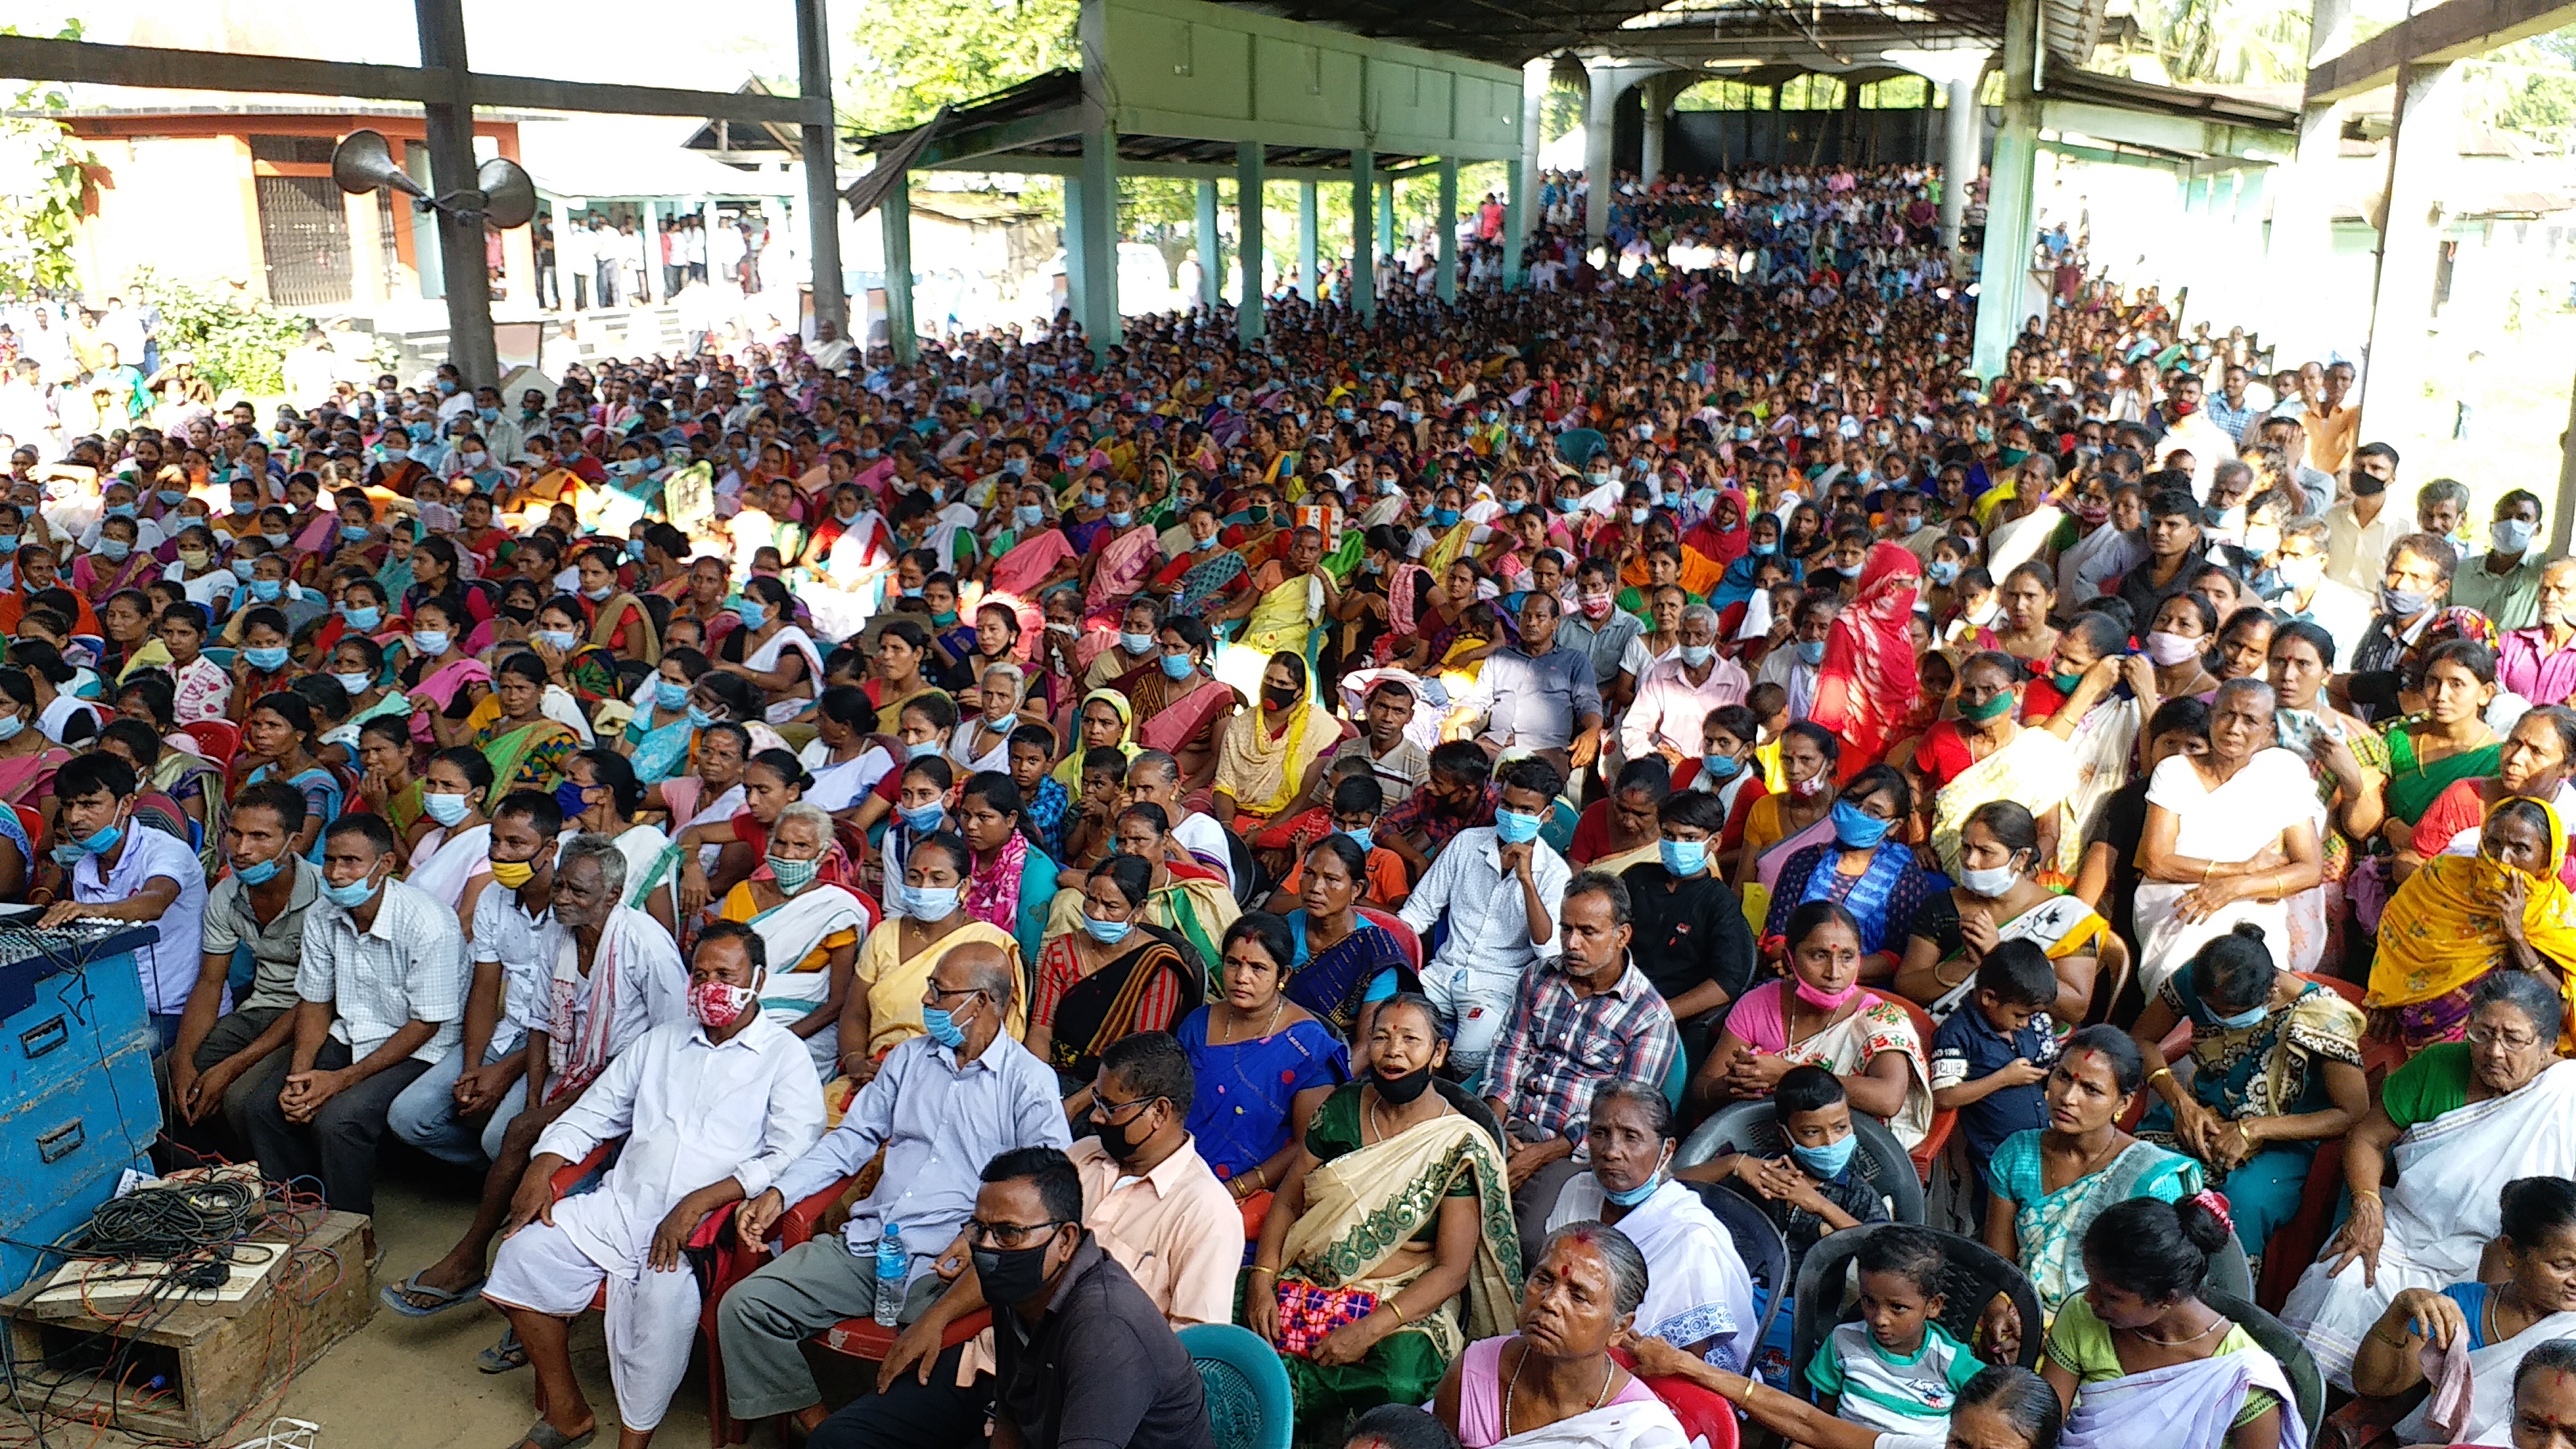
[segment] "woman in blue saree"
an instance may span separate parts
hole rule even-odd
[[[1917,862],[1912,846],[1892,837],[1894,827],[1910,818],[1913,808],[1912,790],[1901,771],[1880,764],[1860,771],[1843,787],[1830,813],[1834,839],[1801,848],[1786,859],[1771,896],[1762,942],[1766,955],[1780,958],[1789,914],[1808,900],[1838,902],[1859,921],[1864,958],[1860,977],[1865,984],[1890,981],[1905,948],[1913,918],[1934,887]]]
[[[1221,990],[1210,1003],[1185,1017],[1175,1032],[1192,1063],[1197,1085],[1187,1124],[1198,1152],[1243,1207],[1248,1237],[1253,1234],[1313,1117],[1334,1088],[1349,1079],[1349,1051],[1325,1024],[1282,994],[1295,949],[1287,921],[1268,913],[1252,913],[1227,928],[1221,947]]]
[[[1365,1045],[1375,1004],[1403,991],[1418,991],[1418,976],[1391,932],[1360,914],[1356,905],[1365,888],[1365,858],[1359,845],[1347,835],[1335,834],[1308,848],[1300,894],[1302,906],[1286,918],[1292,936],[1292,973],[1284,993],[1288,1000],[1312,1014],[1355,1047],[1351,1069],[1355,1072],[1365,1065]]]

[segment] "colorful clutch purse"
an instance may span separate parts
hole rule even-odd
[[[1278,1346],[1283,1353],[1309,1357],[1314,1346],[1335,1329],[1368,1316],[1379,1303],[1376,1294],[1351,1288],[1326,1288],[1304,1283],[1283,1281],[1277,1284],[1279,1333]]]

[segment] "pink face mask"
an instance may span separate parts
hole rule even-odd
[[[1796,983],[1795,992],[1798,999],[1813,1008],[1824,1011],[1838,1010],[1862,990],[1857,981],[1836,992],[1825,992],[1801,980]]]
[[[692,985],[687,999],[693,1016],[709,1031],[722,1031],[731,1027],[756,999],[753,989],[717,980],[710,980]]]

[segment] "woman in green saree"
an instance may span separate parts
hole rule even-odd
[[[565,764],[580,744],[574,731],[542,713],[548,670],[534,653],[522,652],[505,659],[493,670],[493,693],[487,703],[477,707],[478,725],[468,742],[490,762],[494,777],[485,808],[496,809],[503,797],[516,790],[551,792],[562,779]]]
[[[2482,718],[2496,691],[2495,655],[2485,645],[2469,640],[2454,640],[2437,646],[2426,659],[2420,686],[2425,710],[2388,726],[2380,735],[2386,751],[2386,819],[2381,831],[2395,849],[2408,849],[2415,824],[2453,782],[2497,774],[2501,740]]]
[[[1507,1332],[1516,1319],[1520,1255],[1501,1146],[1484,1126],[1457,1111],[1431,1081],[1446,1052],[1430,1002],[1405,993],[1387,1001],[1374,1016],[1368,1074],[1336,1089],[1316,1113],[1265,1221],[1249,1277],[1244,1322],[1283,1351],[1299,1418],[1332,1416],[1386,1402],[1424,1403],[1467,1343]]]

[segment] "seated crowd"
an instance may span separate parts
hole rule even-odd
[[[2576,974],[2576,561],[2546,558],[2533,494],[2503,494],[2480,547],[2451,479],[2391,514],[2397,452],[2357,440],[2348,364],[2260,375],[2253,346],[2100,280],[2065,292],[1990,378],[1968,370],[1969,306],[1939,281],[1921,170],[1769,170],[1618,195],[1613,268],[1547,229],[1541,288],[1388,293],[1371,328],[1337,305],[1278,300],[1255,347],[1223,312],[1140,320],[1102,350],[1072,330],[969,338],[918,360],[777,345],[575,367],[523,389],[379,386],[18,452],[0,606],[0,899],[157,928],[135,959],[161,1053],[171,1157],[224,1154],[368,1213],[388,1145],[454,1168],[471,1226],[381,1293],[394,1314],[498,1311],[487,1370],[534,1369],[537,1449],[581,1443],[605,1423],[573,1375],[566,1325],[602,1296],[621,1443],[642,1449],[703,1342],[723,1415],[840,1445],[1202,1445],[1209,1414],[1181,1329],[1235,1323],[1276,1349],[1307,1443],[1682,1446],[1712,1413],[1812,1446],[2300,1445],[2311,1363],[2360,1442],[2557,1445],[2576,1419],[2576,1113],[2567,992]],[[868,1393],[827,1403],[815,1340],[875,1361]],[[1828,1302],[1782,1305],[1816,1254]]]

